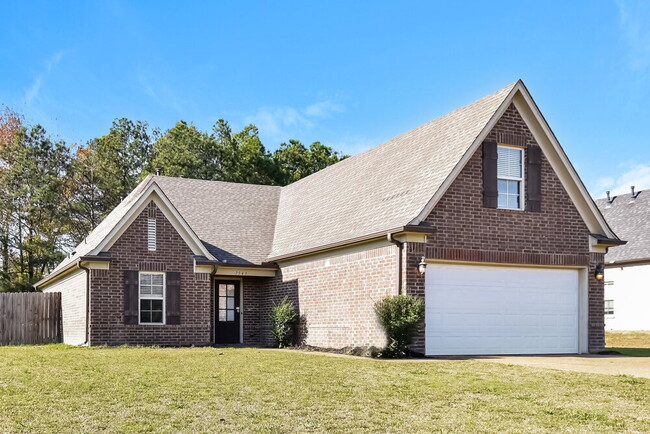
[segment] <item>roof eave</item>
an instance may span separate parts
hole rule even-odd
[[[607,262],[604,264],[605,268],[624,266],[641,265],[650,264],[650,257],[646,258],[617,260]]]
[[[249,263],[248,264],[230,263],[217,260],[212,260],[207,258],[203,256],[195,256],[194,261],[196,265],[210,265],[222,267],[245,268],[275,269],[278,269],[277,264],[270,262],[264,262],[259,264]]]
[[[597,241],[597,245],[610,247],[621,246],[627,244],[627,241],[622,240],[618,239],[598,239]]]
[[[80,264],[83,262],[110,262],[114,259],[109,256],[103,255],[86,255],[78,258],[61,269],[47,275],[33,285],[37,289],[42,286],[48,283],[52,283],[62,277],[69,272],[74,268],[80,268]]]
[[[341,241],[302,250],[286,254],[278,255],[268,258],[267,261],[271,262],[275,262],[313,254],[344,247],[386,237],[389,234],[397,235],[405,233],[430,234],[437,232],[435,228],[428,226],[409,225],[411,224],[377,232],[361,236],[352,238]]]

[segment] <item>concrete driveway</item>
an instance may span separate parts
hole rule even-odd
[[[478,356],[470,358],[472,359],[490,362],[514,365],[521,365],[541,368],[602,374],[615,375],[628,375],[637,377],[650,378],[650,357],[635,357],[608,355],[550,355],[548,356]]]

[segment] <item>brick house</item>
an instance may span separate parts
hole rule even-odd
[[[412,350],[426,355],[576,353],[604,349],[603,283],[594,276],[608,248],[622,243],[604,220],[521,80],[495,93],[285,187],[252,185],[149,176],[49,275],[36,285],[42,290],[62,292],[64,341],[71,344],[106,345],[135,344],[186,345],[228,344],[269,345],[271,341],[269,314],[272,304],[286,295],[295,301],[301,315],[300,342],[317,347],[382,346],[386,340],[373,311],[375,300],[402,292],[426,298],[426,322]]]

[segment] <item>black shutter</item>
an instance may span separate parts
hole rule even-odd
[[[180,272],[166,272],[166,324],[173,325],[180,324]]]
[[[138,271],[126,270],[128,271],[124,271],[124,324],[138,324],[139,306],[138,307],[139,299],[139,275]]]
[[[497,184],[497,143],[494,141],[483,141],[483,206],[490,208],[497,208],[498,199]]]
[[[526,210],[533,212],[541,212],[541,148],[538,146],[530,146],[526,151],[527,155],[526,174],[526,191],[527,195]]]

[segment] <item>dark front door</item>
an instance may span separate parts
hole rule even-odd
[[[235,280],[217,280],[215,292],[216,296],[215,343],[224,344],[240,343],[240,282]]]

